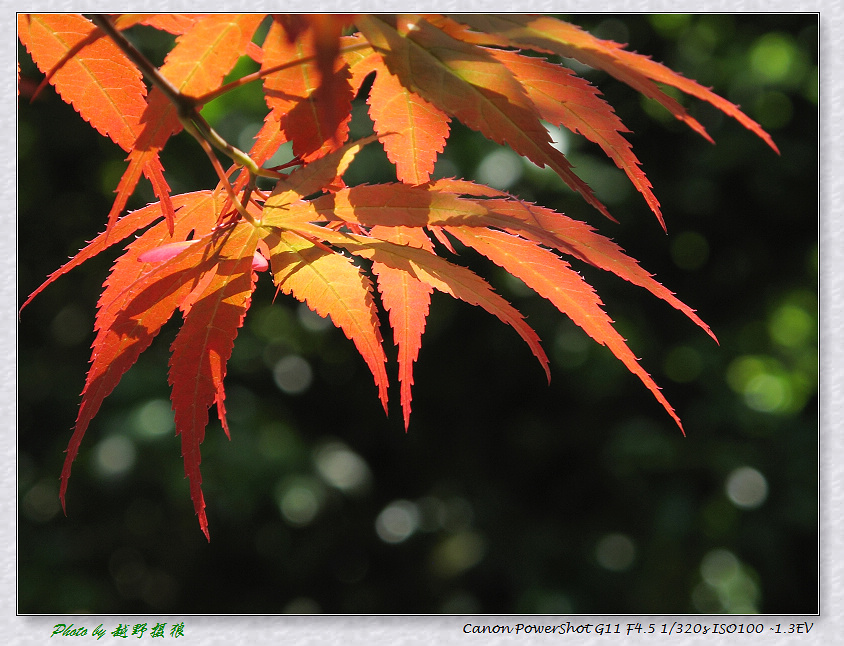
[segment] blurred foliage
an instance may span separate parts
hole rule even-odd
[[[116,254],[91,261],[52,286],[23,312],[18,337],[18,611],[22,613],[469,613],[804,613],[817,611],[817,534],[818,16],[814,15],[577,15],[570,19],[602,37],[625,42],[740,104],[769,130],[783,153],[779,158],[742,127],[702,104],[684,102],[718,142],[713,147],[628,88],[594,70],[581,70],[617,109],[662,204],[670,232],[665,236],[640,197],[595,146],[563,134],[559,143],[621,224],[604,221],[555,177],[457,124],[436,172],[484,181],[591,223],[612,237],[711,324],[721,345],[650,295],[589,267],[578,267],[597,288],[618,327],[679,412],[689,435],[684,438],[638,380],[543,300],[478,257],[462,256],[528,316],[553,360],[550,388],[530,352],[507,326],[465,304],[435,297],[418,364],[410,431],[403,430],[396,390],[389,419],[382,414],[368,370],[343,333],[275,291],[263,276],[226,376],[232,441],[212,422],[203,447],[203,476],[212,540],[208,545],[196,524],[169,405],[165,365],[175,328],[167,328],[105,403],[84,441],[70,482],[67,518],[58,505],[59,476],[86,369],[98,290]],[[20,99],[18,128],[18,286],[20,301],[102,227],[124,164],[122,151],[96,133],[48,89],[32,104]],[[263,115],[259,94],[246,88],[207,107],[206,115],[233,143],[247,149]],[[212,187],[216,178],[197,145],[183,134],[163,152],[173,191]],[[349,171],[348,183],[388,181],[394,177],[383,153],[371,145]],[[141,27],[132,35],[158,63],[169,41]],[[364,99],[358,100],[352,136],[366,134],[369,126]],[[21,47],[22,78],[41,80]],[[146,187],[133,200],[134,209],[153,199]]]

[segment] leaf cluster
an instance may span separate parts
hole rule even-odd
[[[458,121],[539,166],[550,168],[606,218],[613,217],[553,143],[548,126],[563,127],[597,144],[629,178],[664,228],[660,206],[626,136],[627,129],[597,89],[559,61],[570,59],[604,71],[665,107],[673,116],[708,139],[705,129],[660,84],[707,102],[744,125],[776,151],[772,138],[733,104],[657,62],[550,16],[484,15],[188,15],[134,14],[103,16],[21,14],[17,25],[20,39],[49,83],[91,126],[125,150],[129,157],[104,231],[55,272],[28,298],[27,303],[56,279],[115,244],[129,240],[107,277],[98,303],[91,362],[63,470],[60,494],[63,506],[72,465],[89,424],[108,395],[177,310],[184,321],[171,348],[169,380],[184,464],[201,529],[208,536],[200,469],[202,444],[212,404],[227,435],[224,381],[236,334],[246,316],[259,275],[268,271],[277,291],[297,299],[344,331],[369,367],[385,412],[389,389],[379,312],[386,311],[398,355],[400,398],[406,428],[409,423],[413,373],[434,289],[484,309],[517,331],[550,377],[549,362],[537,335],[520,313],[477,274],[457,262],[456,245],[472,248],[522,281],[604,346],[635,374],[682,429],[680,419],[614,327],[597,294],[570,262],[598,267],[643,288],[685,314],[714,338],[705,323],[612,241],[584,223],[511,194],[458,178],[433,179],[434,166],[448,139],[451,120]],[[241,151],[219,136],[201,115],[202,105],[246,83],[260,83],[268,110],[251,150]],[[212,189],[172,196],[159,153],[183,129],[203,147],[220,180]],[[365,145],[381,145],[396,169],[397,182],[347,187],[342,176]],[[177,35],[161,68],[153,66],[122,33],[140,24]],[[375,134],[362,140],[348,141],[353,99],[365,89]],[[142,176],[150,181],[158,202],[136,211],[123,213]],[[260,65],[259,71],[225,83],[238,60],[246,55]],[[285,143],[291,144],[295,159],[282,167],[265,166]],[[260,189],[259,178],[273,182],[271,190]]]

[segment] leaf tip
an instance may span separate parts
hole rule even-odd
[[[403,417],[405,432],[407,435],[409,432],[410,406],[410,401],[404,402],[403,400],[402,404],[403,412]]]

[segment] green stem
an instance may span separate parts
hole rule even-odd
[[[196,128],[195,124],[191,121],[184,120],[183,124],[186,130],[196,138],[207,155],[225,188],[230,200],[235,208],[242,217],[253,225],[257,226],[257,223],[252,216],[245,208],[245,203],[243,204],[238,200],[233,188],[207,140]]]
[[[190,121],[203,138],[216,148],[225,154],[237,164],[247,169],[252,176],[261,176],[276,179],[281,179],[282,177],[279,173],[260,167],[247,154],[225,141],[207,122],[198,112],[190,116]]]

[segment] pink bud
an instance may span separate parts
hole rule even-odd
[[[160,263],[168,260],[174,257],[184,250],[199,241],[183,241],[179,242],[170,243],[145,251],[138,256],[138,261],[148,263]],[[259,272],[267,270],[270,265],[267,260],[260,252],[256,251],[253,256],[252,269]]]
[[[260,252],[256,251],[253,256],[252,266],[253,270],[260,272],[268,269],[269,265],[267,260]]]
[[[192,240],[190,241],[184,241],[165,244],[159,247],[141,253],[138,257],[138,261],[148,263],[158,263],[163,262],[172,258],[179,254],[183,250],[199,241]]]

